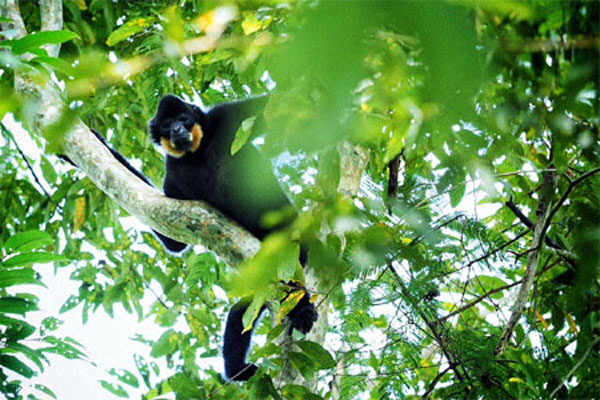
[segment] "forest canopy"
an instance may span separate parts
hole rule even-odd
[[[137,368],[98,370],[97,383],[108,398],[203,399],[595,398],[600,392],[600,23],[597,1],[517,0],[379,1],[244,1],[0,0],[0,392],[8,399],[57,399],[62,390],[43,379],[60,356],[76,367],[81,360],[93,363],[76,332],[64,331],[63,321],[78,319],[86,323],[122,308],[153,328],[126,333],[148,351],[129,355]],[[115,160],[90,131],[96,130],[159,188],[164,175],[164,155],[154,146],[147,128],[163,95],[174,94],[201,107],[268,94],[265,112],[242,123],[231,151],[255,144],[268,160],[300,216],[291,224],[261,242],[203,202],[179,202],[144,184]],[[249,357],[260,369],[245,385],[224,379],[220,356],[226,312],[240,297],[255,296],[243,322],[248,328],[263,304],[272,312],[259,322]],[[281,283],[294,280],[308,284],[321,317],[312,333],[287,336],[284,316],[294,305]],[[148,227],[195,246],[179,257],[166,252]],[[60,313],[51,316],[37,294],[42,289],[64,296]],[[67,270],[74,291],[66,291],[45,273]],[[299,267],[297,240],[308,248],[307,270]],[[275,224],[286,217],[283,211],[266,214],[265,223]],[[256,126],[261,128],[259,137],[249,137]]]

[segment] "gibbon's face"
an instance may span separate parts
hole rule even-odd
[[[195,121],[193,117],[187,113],[183,113],[171,118],[164,120],[159,127],[160,133],[160,144],[170,155],[178,158],[184,155],[188,152],[194,152],[199,148],[203,133],[201,126]]]
[[[159,103],[156,114],[149,124],[149,129],[154,143],[162,146],[170,156],[179,158],[190,152],[194,152],[199,148],[203,133],[201,126],[199,122],[204,118],[204,114],[199,108],[185,102],[178,97],[170,94],[164,96]]]

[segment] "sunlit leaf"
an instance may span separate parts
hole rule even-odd
[[[165,356],[172,353],[176,349],[178,345],[178,334],[174,330],[170,329],[162,334],[158,340],[154,345],[151,353],[153,357],[160,357]]]
[[[51,389],[44,385],[40,384],[35,384],[34,386],[36,390],[37,390],[54,399],[58,399],[58,398],[54,392]]]
[[[251,134],[254,123],[256,116],[245,119],[242,123],[236,134],[235,138],[231,146],[231,150],[230,152],[232,156],[236,154],[244,145],[247,141]]]
[[[29,268],[21,269],[7,271],[3,271],[0,275],[0,288],[5,288],[11,286],[27,284],[40,284],[34,270]]]
[[[75,201],[74,219],[73,224],[73,232],[78,231],[82,227],[85,222],[86,202],[86,197],[78,197]]]
[[[44,31],[31,34],[19,39],[10,42],[11,49],[14,54],[22,54],[27,52],[31,52],[46,44],[60,44],[79,37],[78,35],[68,30],[60,30],[58,31]]]
[[[30,253],[25,253],[19,254],[8,259],[1,264],[6,268],[11,268],[15,267],[28,266],[33,264],[42,263],[58,262],[63,261],[67,261],[68,259],[62,255],[44,252],[32,252]]]
[[[135,388],[139,387],[139,382],[135,375],[130,372],[126,370],[122,369],[117,370],[113,368],[113,369],[109,370],[109,374],[118,378],[119,381],[123,382],[123,383]]]
[[[139,17],[126,22],[118,28],[113,31],[106,40],[106,44],[109,46],[113,46],[118,43],[129,38],[135,34],[141,32],[147,27],[153,24],[155,20],[153,17]]]
[[[119,384],[115,383],[111,383],[107,381],[103,380],[99,380],[101,386],[112,394],[122,398],[129,398],[129,395],[127,391]]]
[[[9,252],[26,252],[52,244],[54,241],[48,233],[40,231],[28,231],[26,232],[20,232],[10,237],[5,244],[5,249]]]

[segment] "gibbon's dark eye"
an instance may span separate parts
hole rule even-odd
[[[164,132],[169,132],[171,127],[172,122],[171,119],[165,119],[160,125],[160,130]]]
[[[191,130],[193,125],[193,121],[192,117],[187,114],[180,114],[177,120],[183,124],[187,130]]]

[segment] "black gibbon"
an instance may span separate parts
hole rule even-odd
[[[166,95],[161,99],[156,114],[149,124],[152,140],[166,151],[165,172],[163,191],[166,196],[184,200],[204,200],[238,223],[259,239],[263,238],[273,229],[266,229],[261,223],[262,216],[269,211],[291,207],[290,201],[281,188],[273,172],[271,164],[252,143],[247,143],[232,156],[231,147],[239,126],[246,118],[259,114],[267,103],[267,96],[256,97],[241,101],[219,104],[206,111],[173,95]],[[243,299],[232,307],[228,315],[224,335],[223,354],[226,374],[229,379],[244,381],[253,376],[257,369],[255,365],[246,363],[246,357],[250,344],[252,330],[244,333],[242,318],[252,299]],[[290,330],[295,329],[307,334],[318,317],[315,308],[310,301],[310,294],[303,288],[298,288],[306,293],[288,315]],[[107,146],[119,162],[151,186],[151,182],[145,176],[130,165],[125,158],[109,146],[100,134],[94,131],[95,135]],[[168,250],[175,253],[183,251],[187,245],[154,232]],[[300,260],[304,266],[306,259],[303,251]]]

